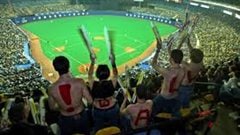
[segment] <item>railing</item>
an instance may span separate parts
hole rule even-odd
[[[165,23],[171,25],[178,26],[182,24],[182,21],[176,18],[168,18],[163,16],[159,16],[150,14],[142,13],[129,12],[121,11],[101,11],[87,10],[83,10],[81,11],[62,11],[56,12],[42,13],[34,14],[31,16],[27,16],[12,18],[12,21],[16,24],[18,25],[30,22],[42,20],[46,20],[58,18],[67,17],[81,16],[94,15],[110,15],[123,16],[127,17],[143,19]]]

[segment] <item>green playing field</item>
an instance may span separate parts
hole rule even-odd
[[[152,44],[155,39],[151,28],[150,21],[141,19],[125,17],[118,16],[101,15],[97,15],[93,16],[88,16],[70,17],[48,20],[38,21],[25,24],[20,26],[24,29],[31,32],[39,37],[41,42],[41,46],[45,55],[52,60],[55,56],[63,55],[70,59],[71,65],[71,70],[75,76],[80,75],[81,73],[81,65],[88,65],[90,61],[88,52],[79,33],[79,29],[83,24],[88,31],[92,41],[93,45],[93,49],[97,56],[97,64],[109,64],[108,55],[108,49],[107,49],[104,37],[104,33],[103,31],[105,26],[110,30],[114,31],[114,46],[116,57],[116,62],[118,66],[123,64],[136,57],[140,55]],[[157,23],[161,36],[167,36],[178,29],[173,26],[161,23]]]

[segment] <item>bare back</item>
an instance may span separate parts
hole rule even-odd
[[[177,95],[177,91],[184,77],[184,72],[183,68],[179,67],[175,68],[172,67],[166,71],[163,75],[164,78],[160,94],[164,97],[168,99],[171,99],[176,97]]]
[[[128,113],[131,117],[131,125],[133,129],[139,128],[147,126],[148,121],[150,117],[152,110],[152,104],[153,104],[151,100],[147,100],[146,102],[142,103],[140,103],[132,104],[127,107],[127,111]]]
[[[50,95],[53,99],[58,104],[61,114],[65,116],[69,116],[74,115],[79,113],[84,109],[83,106],[82,98],[83,96],[87,98],[87,99],[91,99],[90,95],[83,80],[82,79],[72,78],[60,78],[58,81],[53,84],[51,88],[49,93]]]
[[[184,78],[182,82],[182,85],[186,86],[187,85],[192,85],[196,79],[198,75],[201,70],[202,68],[203,70],[203,64],[201,63],[191,63],[187,64],[182,64],[182,66],[184,69],[185,74]]]

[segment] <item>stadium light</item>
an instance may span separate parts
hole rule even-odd
[[[201,4],[200,7],[204,8],[209,9],[209,6],[207,5]]]
[[[232,12],[227,10],[223,10],[223,14],[224,13],[228,15],[232,15],[233,13]]]
[[[231,6],[219,3],[207,1],[199,0],[193,0],[191,1],[199,2],[211,5],[222,7],[227,8],[233,10],[240,11],[240,9],[236,7]]]
[[[240,19],[240,15],[236,13],[235,16],[237,19]]]
[[[190,2],[190,5],[196,6],[200,6],[199,5],[198,3]]]

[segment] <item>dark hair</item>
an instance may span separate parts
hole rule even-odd
[[[175,63],[176,63],[180,64],[183,58],[183,52],[179,49],[173,49],[171,52],[171,57]]]
[[[146,99],[147,95],[147,87],[145,85],[141,84],[139,85],[137,85],[136,90],[136,94],[139,99]]]
[[[193,63],[198,63],[202,62],[204,56],[203,52],[199,49],[192,49],[192,51],[190,53],[190,58]]]
[[[60,75],[64,74],[69,72],[69,68],[70,66],[69,61],[66,57],[62,56],[58,56],[54,58],[56,59],[53,60],[53,64],[54,68],[59,74]]]
[[[234,71],[236,78],[240,79],[240,71],[236,71],[235,73]]]
[[[234,65],[230,66],[229,68],[232,72],[236,72],[237,71],[237,67]]]
[[[234,60],[235,62],[239,62],[239,57],[235,57]]]
[[[20,124],[16,124],[12,126],[10,130],[8,135],[36,135],[36,134],[34,131],[33,127],[32,127],[29,125],[25,123],[18,123]],[[39,132],[40,131],[38,131],[35,132]]]
[[[14,104],[16,103],[14,103],[10,109],[8,113],[9,118],[12,123],[17,123],[21,122],[24,118],[24,111],[25,103],[21,103],[23,102],[19,103]]]
[[[24,103],[24,100],[22,96],[18,95],[15,97],[15,104],[22,103]]]
[[[99,80],[103,80],[108,78],[110,75],[110,70],[106,64],[102,64],[104,65],[98,65],[96,72],[96,76]]]

